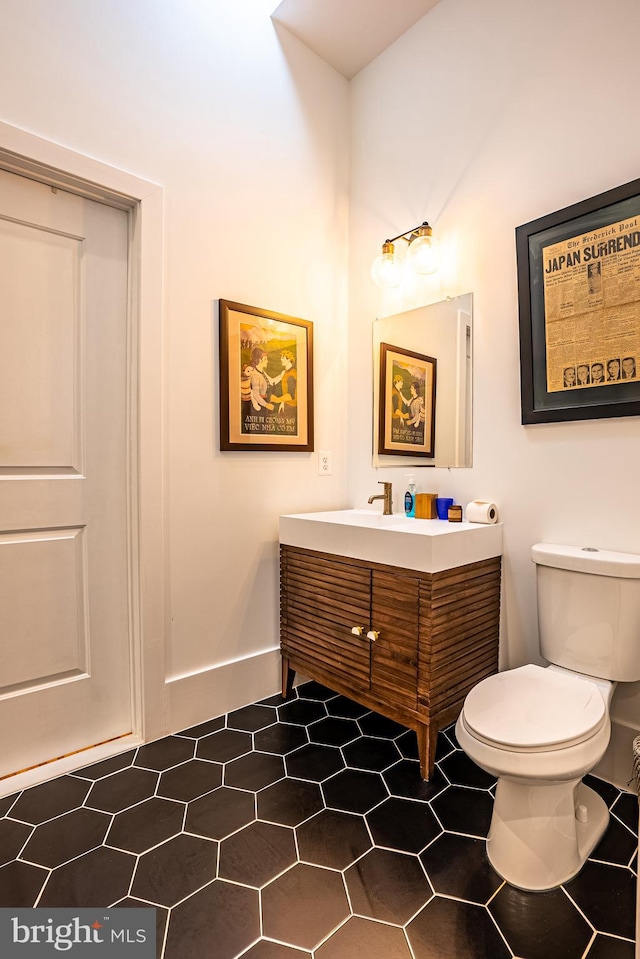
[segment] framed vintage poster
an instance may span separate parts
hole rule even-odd
[[[429,457],[433,458],[435,446],[435,411],[437,362],[434,358],[385,343],[380,343],[379,419],[378,452],[382,454],[392,454]]]
[[[640,179],[516,228],[520,339],[522,423],[527,424],[640,414]]]
[[[219,318],[220,336],[220,448],[224,451],[313,451],[313,324],[309,321],[225,300],[220,300]]]

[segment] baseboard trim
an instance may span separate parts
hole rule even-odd
[[[166,687],[167,728],[171,732],[178,732],[246,705],[251,704],[280,692],[281,674],[281,664],[280,649],[276,648],[231,662],[226,663],[190,675],[167,680]]]
[[[139,736],[132,734],[90,748],[73,753],[68,756],[40,765],[0,780],[0,798],[17,793],[32,786],[37,785],[63,775],[69,774],[120,754],[141,745],[143,741]]]

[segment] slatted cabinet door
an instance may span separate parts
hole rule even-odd
[[[371,644],[371,693],[399,706],[417,709],[417,677],[418,661],[420,580],[416,577],[374,570],[372,574],[372,611],[371,622],[375,637]]]
[[[456,704],[460,705],[473,686],[498,670],[498,637],[500,602],[501,557],[494,557],[474,564],[443,571],[435,575],[431,583],[423,582],[421,596],[421,637],[418,691],[420,704],[428,707],[432,714],[456,708]]]
[[[308,675],[330,684],[333,678],[342,684],[346,681],[356,689],[369,689],[371,643],[366,634],[369,629],[371,609],[371,573],[369,569],[291,548],[281,550],[281,633],[283,656],[295,661],[297,668],[304,673],[307,665]],[[353,627],[361,628],[359,636],[353,633]]]

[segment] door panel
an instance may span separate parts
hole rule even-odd
[[[0,727],[11,730],[0,751],[0,777],[130,733],[132,725],[128,583],[127,280],[128,218],[125,212],[0,170],[0,302],[3,306],[0,322],[0,708]]]
[[[0,219],[0,259],[5,274],[2,287],[5,320],[0,325],[0,466],[20,468],[26,472],[31,468],[74,467],[79,473],[80,354],[79,341],[82,241],[33,225]]]
[[[75,675],[86,675],[88,662],[87,635],[85,616],[86,563],[82,529],[65,529],[0,535],[0,609],[2,613],[3,641],[3,666],[1,674],[0,695],[25,691]]]

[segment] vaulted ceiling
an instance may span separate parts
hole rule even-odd
[[[300,40],[348,79],[352,78],[435,6],[440,0],[282,0],[272,14],[273,19],[284,26]]]

